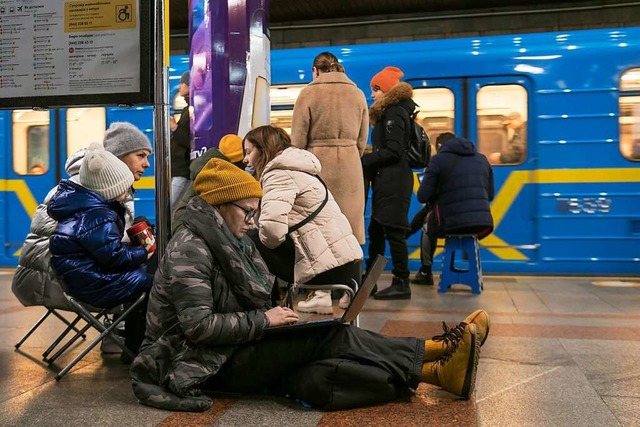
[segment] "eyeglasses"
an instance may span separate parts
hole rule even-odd
[[[235,203],[231,202],[230,204],[240,209],[244,212],[245,216],[244,217],[244,223],[246,224],[250,224],[250,221],[255,218],[258,212],[258,210],[249,208],[246,208]]]

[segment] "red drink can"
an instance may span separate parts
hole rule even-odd
[[[154,234],[153,234],[151,226],[145,221],[141,221],[132,225],[132,226],[127,229],[127,233],[130,238],[132,243],[140,245],[145,247],[149,253],[154,252],[157,246]]]

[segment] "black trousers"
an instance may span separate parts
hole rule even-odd
[[[399,391],[417,387],[421,373],[424,355],[424,340],[417,338],[401,338],[389,337],[348,325],[340,325],[292,332],[285,332],[240,346],[233,355],[207,384],[207,388],[219,391],[243,393],[257,393],[268,392],[285,395],[300,399],[317,406],[327,405],[322,400],[329,394],[355,400],[339,402],[328,410],[377,403],[395,398]],[[330,374],[342,362],[348,362],[343,366],[351,366],[351,369],[342,369],[342,376]],[[322,370],[322,364],[335,368]],[[351,393],[344,393],[347,388]]]
[[[431,269],[433,263],[433,259],[431,252],[432,243],[427,234],[428,227],[427,220],[431,220],[432,217],[428,217],[430,210],[426,205],[415,214],[410,223],[410,230],[407,236],[407,238],[414,234],[415,232],[420,231],[420,248],[421,270],[425,268]]]
[[[153,283],[153,276],[147,273],[147,280],[149,284],[149,289],[146,290],[146,296],[143,302],[132,311],[124,321],[125,333],[125,346],[135,354],[138,353],[146,332],[146,316],[150,290]],[[139,294],[133,297],[130,301],[135,301],[139,296]],[[127,307],[128,303],[124,303],[125,307]]]
[[[365,270],[369,271],[371,264],[377,255],[384,255],[385,249],[385,240],[389,242],[393,268],[392,272],[394,276],[404,279],[408,278],[410,273],[408,267],[408,247],[406,241],[406,230],[402,228],[385,226],[376,221],[374,218],[370,218],[370,223],[368,229],[369,238],[368,257]]]
[[[247,234],[253,241],[271,273],[288,283],[294,283],[295,248],[292,240],[288,237],[284,243],[273,249],[268,248],[262,243],[256,230],[253,230]],[[360,270],[360,265],[358,261],[354,261],[334,268],[319,274],[305,283],[310,284],[348,284],[352,278],[358,277]]]

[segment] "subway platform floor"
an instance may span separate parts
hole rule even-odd
[[[305,409],[286,399],[258,396],[216,398],[211,409],[202,413],[172,413],[139,405],[132,394],[126,366],[121,364],[117,355],[101,355],[97,347],[58,383],[55,374],[82,349],[82,345],[69,350],[50,369],[41,360],[40,354],[63,328],[60,321],[51,317],[16,351],[14,345],[45,311],[42,307],[22,307],[10,290],[13,269],[0,272],[0,426],[281,426],[508,426],[640,426],[640,278],[551,277],[535,276],[485,276],[485,289],[481,295],[472,295],[467,287],[457,285],[446,294],[439,294],[436,287],[412,286],[412,299],[401,301],[368,301],[360,318],[361,327],[391,335],[430,337],[441,332],[441,320],[453,325],[478,307],[487,310],[491,317],[490,335],[481,352],[475,395],[468,401],[463,401],[433,386],[421,385],[410,399],[351,411],[325,412]],[[382,289],[390,283],[391,277],[385,273],[378,285]]]

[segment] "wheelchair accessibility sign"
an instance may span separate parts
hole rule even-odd
[[[65,3],[65,33],[75,32],[113,30],[133,29],[136,28],[136,23],[137,1],[117,0],[83,0],[79,1],[71,1]]]
[[[123,22],[132,22],[133,18],[131,17],[133,16],[132,11],[134,10],[132,4],[126,4],[122,5],[116,5],[116,22],[122,23]]]

